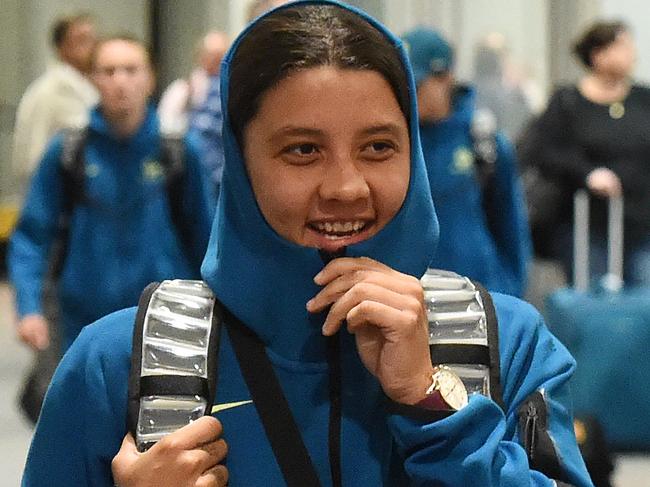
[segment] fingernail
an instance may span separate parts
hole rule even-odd
[[[306,306],[307,310],[311,311],[313,304],[314,299],[310,299],[306,304]]]
[[[322,333],[324,336],[328,336],[328,332],[329,328],[327,325],[323,325],[322,329]]]
[[[314,276],[314,279],[313,279],[316,284],[321,284],[322,275],[322,271],[320,272]]]

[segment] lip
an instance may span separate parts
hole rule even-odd
[[[314,221],[306,225],[305,240],[308,246],[317,248],[327,252],[333,253],[340,249],[366,240],[374,234],[375,222],[374,220],[361,219],[366,222],[364,228],[359,232],[346,236],[342,236],[335,239],[328,237],[323,233],[314,228]]]

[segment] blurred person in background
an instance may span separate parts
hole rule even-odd
[[[571,194],[579,188],[585,188],[596,197],[591,209],[591,276],[603,276],[607,267],[607,198],[620,195],[624,196],[625,256],[624,280],[632,285],[650,285],[650,173],[647,168],[650,155],[650,90],[634,82],[632,76],[636,60],[636,50],[632,36],[627,26],[622,22],[599,21],[589,27],[576,42],[573,51],[586,70],[585,75],[575,85],[559,87],[552,96],[546,110],[537,122],[529,151],[534,157],[534,162],[543,174],[564,189],[564,202],[552,240],[555,253],[561,260],[567,277],[571,280],[573,263],[573,239]]]
[[[457,84],[453,74],[453,52],[451,46],[436,31],[426,28],[418,28],[405,34],[403,38],[408,48],[416,79],[421,138],[432,193],[440,224],[440,239],[432,267],[447,269],[480,281],[489,289],[521,297],[524,293],[527,280],[527,268],[531,255],[529,233],[524,203],[512,147],[503,134],[497,131],[495,121],[489,112],[476,112],[474,92],[470,87]]]
[[[473,86],[476,92],[476,106],[482,109],[488,109],[494,114],[498,129],[502,131],[511,141],[515,141],[520,131],[530,118],[532,113],[524,92],[507,74],[508,69],[507,64],[505,38],[501,33],[493,32],[486,36],[477,46],[474,56],[474,73]]]
[[[224,155],[221,130],[223,120],[220,97],[220,81],[219,74],[221,61],[229,45],[229,40],[225,32],[213,31],[206,34],[199,43],[197,50],[198,65],[186,79],[179,79],[171,83],[162,95],[158,108],[162,133],[182,135],[189,130],[197,143],[206,186],[205,190],[212,212],[215,208],[222,176]]]
[[[22,200],[29,185],[29,181],[41,158],[50,139],[60,130],[73,127],[81,127],[87,124],[89,110],[98,100],[97,91],[89,78],[92,52],[96,41],[95,21],[87,14],[80,13],[75,15],[61,18],[52,25],[51,42],[56,54],[56,61],[49,66],[45,73],[29,85],[18,106],[15,125],[12,164],[16,185],[16,194]],[[19,394],[19,403],[26,417],[32,422],[36,421],[42,400],[55,366],[59,359],[59,340],[55,328],[49,335],[50,347],[35,354],[33,362]],[[44,280],[42,301],[46,313],[54,321],[58,313],[54,287],[49,275]],[[20,210],[16,207],[12,212],[16,219]],[[6,259],[5,245],[3,241],[2,259]]]
[[[141,290],[148,282],[174,276],[199,277],[200,262],[207,246],[210,221],[204,196],[199,163],[192,144],[184,143],[182,169],[172,181],[170,164],[163,164],[162,142],[156,112],[147,102],[154,87],[154,79],[148,51],[142,43],[130,37],[115,37],[100,42],[94,50],[92,76],[101,96],[100,104],[91,111],[89,125],[71,138],[66,131],[53,138],[33,177],[23,210],[10,242],[8,257],[9,276],[16,293],[19,338],[36,351],[50,347],[50,324],[43,307],[43,290],[48,268],[55,268],[56,296],[60,315],[55,324],[64,352],[85,325],[111,311],[136,304]],[[181,228],[174,216],[176,211],[181,214],[185,227]],[[52,256],[57,243],[61,247],[56,258]],[[171,186],[179,188],[172,194]]]
[[[89,78],[91,54],[96,41],[95,23],[88,14],[78,14],[57,20],[52,29],[51,40],[57,59],[44,74],[29,85],[22,98],[17,109],[14,133],[13,167],[23,194],[31,176],[42,156],[48,142],[55,133],[64,128],[84,126],[87,122],[89,109],[98,101],[97,92]]]

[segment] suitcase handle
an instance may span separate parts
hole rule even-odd
[[[589,269],[590,251],[590,227],[589,222],[590,196],[587,190],[581,189],[574,194],[574,247],[573,251],[574,289],[581,292],[588,292],[590,285],[590,273]],[[623,285],[623,244],[624,234],[623,230],[624,212],[624,205],[622,196],[608,197],[608,252],[607,273],[602,279],[602,285],[608,292],[619,292]]]

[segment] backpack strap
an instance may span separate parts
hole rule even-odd
[[[183,198],[186,180],[186,147],[184,139],[181,135],[162,135],[160,142],[160,162],[165,174],[166,188],[172,223],[177,232],[181,244],[192,261],[200,268],[203,258],[203,254],[194,256],[193,231],[183,206]]]
[[[142,293],[137,312],[133,335],[133,343],[128,393],[127,428],[134,435],[139,451],[144,451],[167,434],[210,412],[216,394],[219,341],[222,320],[221,309],[209,287],[202,281],[180,280],[168,280],[161,283],[151,283]]]
[[[488,228],[493,235],[498,235],[497,231],[499,215],[496,200],[496,166],[498,158],[497,129],[497,124],[495,116],[489,109],[476,109],[471,120],[470,133],[477,175],[482,192],[482,204]]]
[[[68,128],[63,130],[63,139],[60,157],[59,172],[62,191],[62,201],[58,224],[58,234],[52,252],[50,269],[51,277],[55,279],[60,276],[67,253],[71,218],[75,206],[80,203],[86,201],[85,186],[85,160],[83,154],[88,134],[88,127]]]
[[[434,269],[429,269],[421,279],[429,321],[429,339],[432,362],[437,365],[448,365],[464,382],[469,394],[479,393],[491,398],[505,411],[502,395],[498,338],[498,321],[490,295],[483,287],[467,278],[452,272]]]
[[[63,177],[64,203],[64,212],[71,212],[75,205],[85,199],[85,159],[83,153],[88,135],[88,127],[70,128],[63,130],[63,140],[60,161],[60,169]]]
[[[475,161],[481,186],[485,187],[493,176],[498,155],[496,138],[497,130],[496,118],[490,110],[483,108],[476,109],[473,115],[470,128],[470,133],[472,141],[472,149],[475,157]]]

